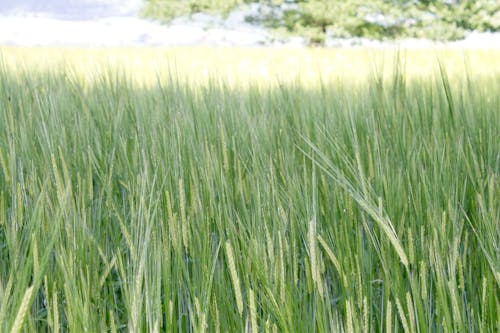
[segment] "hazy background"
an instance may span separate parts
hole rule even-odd
[[[399,46],[417,48],[443,45],[470,48],[500,48],[500,2],[487,0],[449,0],[403,1],[376,0],[369,2],[354,0],[313,0],[308,2],[289,0],[222,0],[216,1],[198,0],[69,0],[1,0],[0,5],[0,45],[49,46],[191,46],[195,45],[216,46],[287,47],[321,46],[330,47],[374,47]]]

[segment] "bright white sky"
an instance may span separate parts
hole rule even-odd
[[[143,0],[0,0],[0,45],[20,45],[35,46],[42,45],[107,46],[151,45],[162,44],[161,37],[166,35],[166,28],[155,23],[137,18]]]
[[[256,45],[263,37],[263,33],[259,27],[256,31],[242,31],[222,28],[212,29],[209,34],[205,28],[193,25],[188,22],[169,26],[163,26],[158,23],[138,18],[144,0],[0,0],[0,45],[43,46],[97,46],[165,46],[200,45],[237,45],[241,46]]]
[[[88,20],[96,19],[100,17],[104,17],[128,15],[132,15],[137,13],[141,6],[142,0],[0,0],[0,13],[3,15],[8,15],[37,17],[44,16],[61,19]]]

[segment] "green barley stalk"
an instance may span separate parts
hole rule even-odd
[[[166,191],[166,201],[167,215],[169,234],[174,249],[177,250],[179,245],[180,245],[178,227],[177,216],[173,213],[171,200],[169,191]]]
[[[279,252],[279,264],[277,268],[279,273],[279,290],[280,300],[283,305],[285,302],[285,289],[286,285],[285,278],[285,266],[283,246],[281,232],[278,232]]]
[[[251,333],[258,333],[257,318],[257,313],[256,308],[255,297],[253,289],[251,289],[250,287],[248,296],[249,298],[249,304],[251,323]]]
[[[398,255],[402,264],[408,269],[408,260],[405,252],[399,240],[392,222],[387,216],[382,215],[377,207],[370,199],[366,197],[364,193],[355,188],[353,184],[346,178],[341,169],[335,166],[317,146],[308,139],[304,138],[305,141],[310,147],[314,151],[314,155],[312,155],[302,149],[302,153],[306,156],[322,170],[352,197],[365,212],[376,222],[387,237]],[[319,157],[317,159],[314,156]]]
[[[220,317],[219,311],[216,299],[214,298],[215,317],[215,331],[216,333],[220,333],[221,330]]]
[[[353,320],[353,314],[350,301],[351,300],[347,300],[346,303],[346,311],[347,329],[347,333],[354,333]]]
[[[59,313],[58,307],[59,303],[58,302],[58,298],[56,289],[54,289],[53,294],[52,301],[53,321],[53,332],[57,332],[56,333],[60,331],[60,326]]]
[[[386,333],[391,333],[392,331],[392,305],[390,299],[389,301],[388,299],[386,308],[385,327],[386,327],[385,330]]]
[[[243,310],[243,301],[242,294],[240,286],[240,281],[237,273],[233,251],[230,241],[229,240],[225,242],[226,255],[230,274],[233,285],[234,293],[238,312],[240,316],[242,316]]]
[[[111,333],[116,333],[118,332],[115,321],[113,312],[110,309],[109,313],[110,329]]]
[[[420,265],[420,275],[419,273],[420,278],[420,282],[421,296],[423,301],[425,302],[427,299],[427,280],[428,276],[427,271],[427,266],[425,262],[421,260]]]
[[[186,206],[185,193],[184,188],[183,179],[181,178],[178,183],[179,193],[180,206],[181,220],[181,228],[183,244],[186,251],[188,251],[189,245],[189,237],[187,220],[186,215]]]
[[[31,304],[33,292],[34,290],[34,286],[30,286],[26,291],[23,297],[19,308],[12,327],[10,332],[13,333],[17,333],[21,332],[22,326],[23,328],[24,321],[28,312],[29,308]]]
[[[396,298],[396,305],[398,313],[400,317],[402,326],[405,333],[409,333],[411,332],[408,325],[407,319],[405,315],[404,310],[399,300],[399,298]]]
[[[363,331],[365,332],[369,332],[369,318],[368,301],[366,296],[364,297],[363,298]]]
[[[322,246],[328,257],[334,266],[340,276],[342,275],[342,272],[340,264],[338,260],[331,249],[321,235],[318,235],[318,240],[321,246]]]
[[[410,292],[407,292],[406,294],[406,298],[408,311],[410,324],[410,328],[411,332],[415,332],[417,331],[416,326],[415,317],[415,313],[412,298]]]
[[[0,294],[1,298],[0,309],[0,323],[4,323],[6,318],[5,318],[7,311],[7,307],[9,304],[10,297],[14,283],[14,275],[10,274],[9,278],[5,287]],[[1,280],[0,284],[2,284]]]
[[[309,246],[311,271],[312,279],[319,293],[320,297],[323,297],[323,285],[321,280],[320,269],[317,256],[316,249],[316,227],[314,219],[311,219],[308,225],[308,240]]]

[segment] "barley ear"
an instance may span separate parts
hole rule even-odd
[[[21,331],[24,321],[25,318],[30,306],[32,298],[34,287],[35,286],[30,286],[26,291],[24,295],[20,306],[15,319],[13,326],[12,325],[11,333],[18,333]]]
[[[241,317],[243,310],[243,306],[242,295],[239,278],[236,270],[234,256],[232,247],[230,241],[228,240],[225,245],[226,249],[226,253],[228,262],[229,270],[233,284],[234,291],[236,302],[238,312]]]
[[[392,305],[390,300],[387,301],[386,312],[386,331],[387,333],[391,333],[392,331]]]
[[[256,306],[255,299],[254,291],[251,289],[249,289],[249,305],[250,309],[251,327],[251,333],[258,333],[257,318]]]

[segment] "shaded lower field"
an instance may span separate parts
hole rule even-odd
[[[500,243],[500,178],[500,70],[498,52],[424,51],[221,50],[168,50],[79,50],[3,49],[0,83],[0,330],[29,331],[274,331],[287,332],[334,331],[497,331],[499,327]]]

